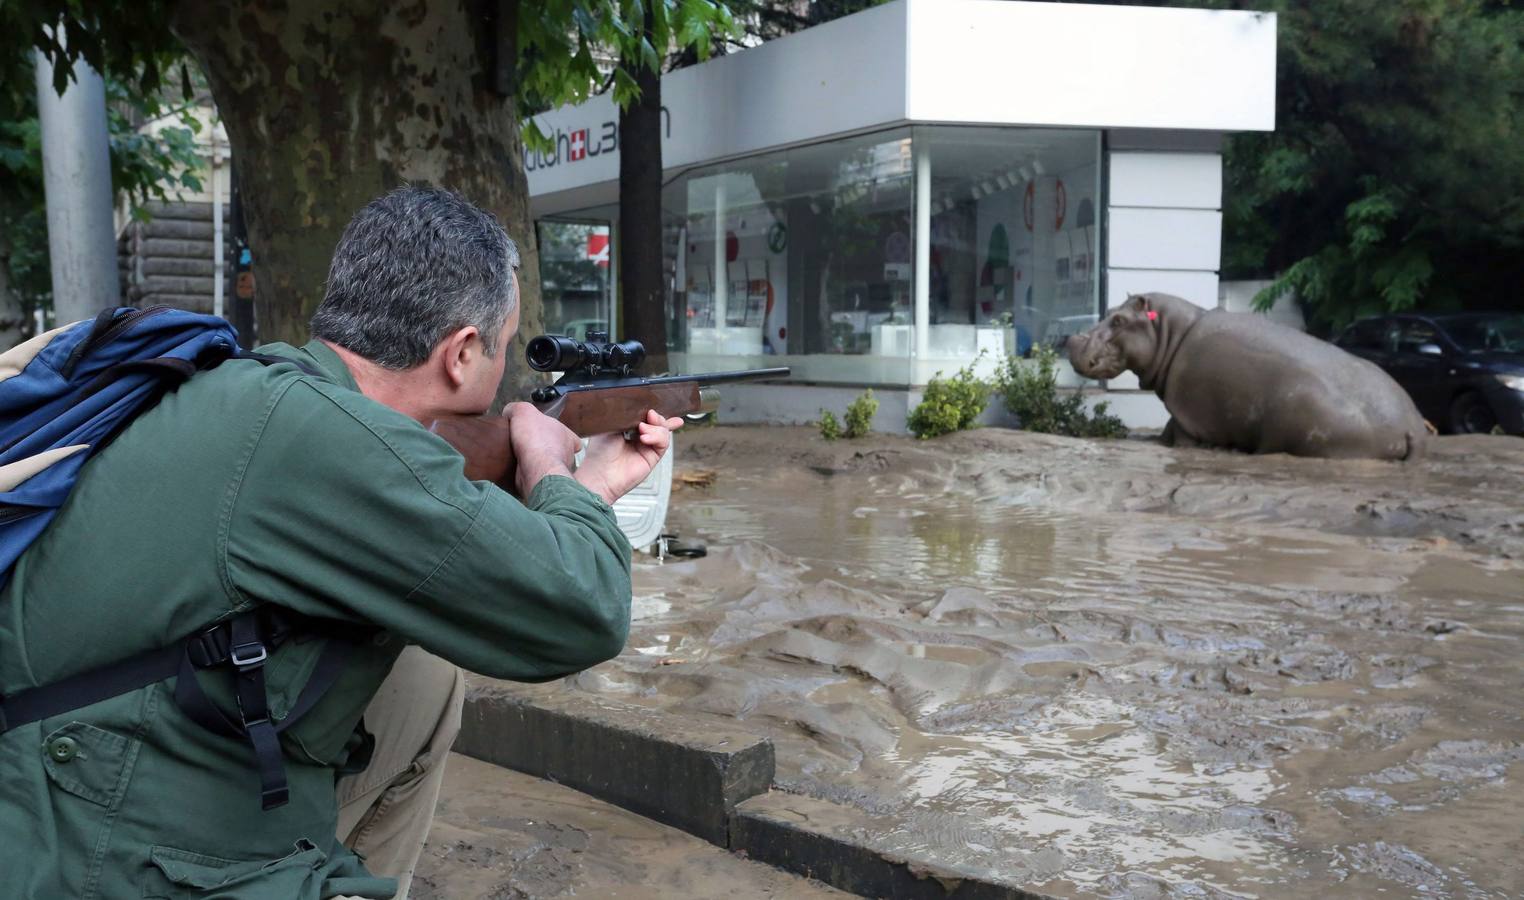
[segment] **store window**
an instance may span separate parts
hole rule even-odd
[[[907,128],[768,154],[690,172],[668,186],[663,202],[672,218],[668,228],[672,350],[689,355],[692,368],[723,368],[748,358],[789,356],[795,379],[873,383],[908,383],[914,306],[912,203],[913,162]]]
[[[1038,341],[1056,344],[1096,322],[1099,309],[1100,135],[1096,131],[930,126],[896,129],[781,151],[686,171],[663,188],[663,215],[669,348],[675,370],[711,371],[771,364],[791,365],[794,380],[849,384],[922,385],[938,371],[951,372],[976,359],[989,375],[1005,354],[1026,354]],[[612,295],[608,258],[598,259],[618,210],[597,206],[567,219],[540,223],[547,326],[572,332],[609,319]],[[925,212],[929,221],[929,263],[923,322],[917,319],[916,272],[917,172],[930,173]]]
[[[582,220],[541,220],[537,225],[541,285],[546,333],[569,335],[584,341],[589,331],[609,331],[612,320],[611,231],[608,221]]]
[[[1007,128],[926,127],[915,130],[917,150],[929,154],[931,176],[930,205],[929,354],[933,361],[970,359],[981,352],[1026,354],[1035,342],[1056,343],[1093,325],[1099,313],[1100,140],[1098,132]]]

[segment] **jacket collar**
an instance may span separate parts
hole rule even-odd
[[[321,341],[313,339],[300,348],[284,343],[278,342],[264,345],[258,348],[257,352],[286,357],[306,364],[317,369],[335,383],[358,392],[358,385],[352,373],[337,353]]]

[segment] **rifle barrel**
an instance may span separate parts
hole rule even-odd
[[[556,383],[555,389],[564,393],[624,387],[649,386],[653,387],[670,384],[698,383],[702,385],[780,378],[789,375],[791,370],[788,366],[757,369],[684,375],[638,376],[614,380],[593,378],[585,380],[564,379]]]

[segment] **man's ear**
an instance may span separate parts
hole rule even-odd
[[[442,368],[445,377],[452,387],[459,388],[467,384],[467,372],[471,366],[483,352],[483,345],[478,328],[472,324],[451,331],[441,343],[439,364]]]

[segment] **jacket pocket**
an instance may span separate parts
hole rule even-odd
[[[51,783],[61,790],[104,807],[111,807],[119,796],[128,771],[132,741],[124,736],[81,722],[73,721],[47,734],[40,749],[47,775]]]
[[[292,854],[273,860],[233,860],[162,846],[150,848],[149,866],[144,878],[142,897],[157,900],[286,900],[319,900],[323,879],[322,869],[327,857],[321,850],[306,840],[298,841]]]

